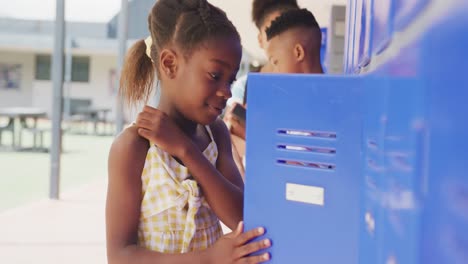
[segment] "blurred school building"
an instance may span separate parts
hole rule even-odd
[[[51,72],[54,37],[54,22],[42,20],[25,20],[0,17],[0,107],[33,107],[45,110],[51,116],[53,98],[52,93],[53,87],[51,79]],[[117,39],[118,13],[108,23],[67,22],[65,32],[64,97],[88,100],[93,107],[109,109],[108,120],[114,120],[115,96],[117,81],[117,75],[116,71],[118,43]],[[329,73],[342,71],[344,36],[345,6],[342,0],[333,0],[325,4],[312,1],[298,1],[301,6],[309,8],[316,16],[325,33],[323,42],[325,65]],[[241,4],[233,1],[212,0],[212,3],[224,9],[242,34],[244,49],[241,68],[238,75],[242,75],[249,71],[250,65],[261,63],[265,61],[262,51],[258,49],[256,30],[250,18],[251,0],[240,1],[245,4],[245,8],[240,8]],[[134,0],[129,2],[128,37],[128,48],[135,40],[145,38],[149,35],[147,27],[147,15],[156,0]]]

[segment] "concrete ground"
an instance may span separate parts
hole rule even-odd
[[[11,135],[4,133],[0,150],[0,263],[4,264],[41,263],[53,264],[57,263],[106,263],[105,241],[104,205],[105,199],[107,171],[107,156],[113,137],[107,136],[65,134],[63,138],[63,150],[61,164],[60,200],[48,200],[50,180],[50,153],[20,152],[13,151],[8,147],[11,143]],[[25,132],[23,136],[23,145],[28,146],[32,144],[32,137]],[[45,138],[45,146],[50,145],[50,134],[46,133]]]
[[[106,263],[105,237],[105,221],[104,216],[107,170],[107,156],[113,137],[65,134],[63,139],[64,151],[62,155],[61,184],[61,194],[59,200],[48,200],[50,169],[50,155],[46,153],[16,152],[8,149],[8,135],[4,135],[3,141],[4,146],[0,147],[0,264],[29,264],[33,263],[62,264],[82,264],[101,264]],[[32,143],[32,138],[28,138],[25,132],[23,143],[27,145]],[[51,140],[46,140],[47,146]]]
[[[25,205],[0,213],[0,263],[23,264],[37,263],[58,264],[77,264],[81,263],[96,264],[106,263],[104,208],[106,184],[105,180],[98,180],[85,186],[63,194],[61,200],[51,200],[45,199]]]

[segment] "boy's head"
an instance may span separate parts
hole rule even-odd
[[[262,49],[267,49],[267,41],[266,37],[265,30],[271,23],[271,21],[278,17],[282,13],[289,10],[298,9],[297,0],[254,0],[252,8],[252,19],[259,31],[258,38],[259,44]]]
[[[272,21],[270,26],[265,31],[269,44],[266,51],[270,62],[273,66],[274,72],[289,73],[323,73],[320,57],[321,39],[321,30],[315,18],[311,12],[306,9],[298,9],[284,12],[278,17]]]

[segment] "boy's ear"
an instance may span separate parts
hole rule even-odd
[[[296,60],[296,61],[301,62],[304,60],[305,56],[305,50],[302,44],[297,43],[294,47],[294,56]]]
[[[178,66],[178,58],[177,54],[173,51],[168,49],[163,49],[159,57],[160,57],[160,63],[159,63],[161,70],[160,74],[164,75],[165,76],[170,79],[171,79],[175,78]]]

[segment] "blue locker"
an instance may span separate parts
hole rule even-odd
[[[430,20],[433,24],[426,24],[421,30],[426,32],[422,37],[404,47],[383,66],[366,78],[379,76],[387,79],[388,85],[380,85],[377,89],[371,90],[367,86],[363,96],[368,99],[365,104],[367,111],[384,112],[385,124],[377,129],[373,126],[376,118],[367,118],[375,114],[364,113],[363,146],[365,158],[377,160],[370,163],[363,162],[364,185],[362,203],[360,235],[360,263],[428,263],[461,264],[468,263],[468,168],[465,164],[468,160],[468,126],[466,120],[468,109],[466,102],[468,82],[467,75],[468,69],[467,56],[468,36],[466,12],[468,5],[460,2],[441,18],[434,18]],[[384,131],[384,141],[382,147],[384,155],[384,167],[379,174],[384,181],[369,181],[372,170],[365,166],[381,161],[371,148],[367,148],[366,140],[377,131]],[[385,101],[381,99],[380,91],[383,87],[388,87]],[[369,232],[369,222],[372,228],[373,232]]]
[[[346,24],[346,32],[349,34],[345,34],[345,38],[344,57],[343,55],[344,62],[343,63],[344,67],[343,72],[346,73],[351,73],[352,66],[352,62],[351,51],[353,50],[353,46],[354,36],[352,33],[354,30],[354,1],[350,1],[348,4],[346,12],[347,21]]]
[[[268,236],[273,242],[271,263],[441,264],[468,264],[468,82],[468,18],[466,14],[468,3],[462,0],[449,2],[451,9],[441,17],[432,16],[425,25],[420,24],[420,37],[403,46],[370,74],[362,76],[265,75],[252,74],[249,78],[249,109],[247,119],[247,166],[244,215],[247,229],[265,225]],[[350,1],[350,14],[357,16],[348,20],[358,22],[348,26],[352,33],[347,42],[347,73],[357,70],[366,46],[361,44],[370,38],[369,48],[375,47],[372,53],[389,52],[378,47],[384,47],[392,27],[402,31],[429,1],[372,1],[372,18],[360,20],[368,0]],[[396,22],[387,28],[376,18],[377,14],[390,15]],[[373,25],[370,34],[362,20]]]
[[[393,260],[397,263],[418,263],[419,255],[422,198],[421,193],[422,177],[421,162],[424,140],[427,132],[424,111],[424,103],[425,93],[420,81],[416,78],[404,78],[397,77],[389,79],[389,91],[387,97],[387,103],[384,139],[384,177],[382,203],[385,216],[381,224],[384,231],[381,247],[383,254],[378,263],[387,263]]]
[[[273,245],[270,251],[272,255],[272,263],[358,263],[359,218],[361,161],[362,160],[360,140],[362,129],[362,78],[325,76],[321,75],[267,75],[251,74],[249,78],[247,124],[247,151],[244,214],[246,229],[265,225],[268,237],[272,239]]]
[[[394,25],[395,31],[400,31],[404,30],[407,26],[417,18],[420,13],[423,12],[425,7],[427,7],[431,0],[393,0],[394,16]]]
[[[362,0],[361,11],[361,17],[357,22],[361,24],[360,28],[361,32],[359,36],[358,62],[357,67],[361,68],[366,66],[370,63],[371,59],[371,50],[372,50],[371,46],[372,42],[371,43],[372,33],[372,23],[373,18],[372,13],[372,8],[374,0]]]
[[[359,223],[360,232],[359,263],[364,264],[369,264],[380,263],[383,253],[381,249],[384,231],[382,223],[385,216],[382,204],[382,199],[384,191],[385,174],[384,167],[384,139],[386,119],[386,113],[388,102],[388,78],[381,77],[368,77],[364,83],[363,108],[363,130],[361,143],[363,152],[363,158],[361,162],[362,167],[361,208]]]
[[[363,34],[364,30],[365,23],[365,19],[363,19],[363,12],[362,14],[364,2],[368,0],[355,0],[353,5],[354,11],[354,16],[351,22],[354,24],[353,29],[351,36],[353,39],[353,45],[352,50],[350,50],[351,55],[352,59],[352,65],[350,73],[359,73],[359,66],[360,60],[359,62],[361,47],[361,40],[364,41],[360,34]]]
[[[427,59],[422,74],[427,83],[428,97],[428,114],[429,134],[428,139],[429,143],[427,157],[428,162],[425,177],[427,197],[425,203],[422,244],[422,263],[432,264],[445,263],[453,264],[468,263],[468,124],[467,120],[468,114],[468,61],[468,38],[467,17],[468,3],[464,2],[464,9],[461,5],[442,22],[431,29],[439,34],[427,34],[422,47],[423,56]]]
[[[355,35],[354,33],[356,29],[356,23],[357,1],[349,1],[347,9],[347,15],[348,19],[347,24],[347,30],[348,34],[345,35],[345,43],[344,66],[344,72],[349,74],[354,72],[354,52],[356,44]]]
[[[321,58],[321,62],[322,68],[325,74],[327,71],[327,60],[326,56],[327,52],[328,31],[328,28],[321,28],[321,34],[322,36],[320,54]]]
[[[372,4],[372,29],[371,44],[372,54],[378,54],[385,50],[391,41],[392,34],[393,30],[393,25],[392,21],[393,17],[392,12],[393,11],[392,6],[393,0],[374,0]]]

